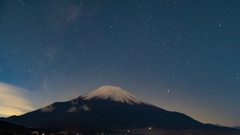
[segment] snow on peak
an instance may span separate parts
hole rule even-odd
[[[131,104],[140,104],[142,103],[149,104],[145,102],[136,97],[124,90],[118,87],[112,86],[103,86],[87,94],[80,96],[85,100],[89,100],[93,98],[110,99],[114,101],[126,103]]]

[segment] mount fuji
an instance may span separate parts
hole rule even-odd
[[[176,112],[172,112],[162,109],[151,104],[138,98],[122,89],[118,87],[110,86],[102,86],[94,91],[80,96],[77,98],[69,101],[63,102],[57,102],[47,106],[31,112],[24,114],[20,116],[13,116],[6,118],[2,119],[2,120],[27,127],[32,128],[36,128],[41,129],[45,128],[60,129],[93,129],[119,130],[143,128],[154,127],[154,128],[175,129],[203,129],[220,128],[209,124],[204,124],[200,122],[195,120],[188,116],[184,114]]]

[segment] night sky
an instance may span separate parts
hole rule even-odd
[[[168,110],[182,112],[201,122],[231,126],[240,125],[240,14],[240,0],[125,0],[0,0],[0,117],[5,117],[11,115],[18,115],[39,108],[57,101],[67,101],[94,90],[103,85],[109,85],[118,86],[138,97],[155,105]]]

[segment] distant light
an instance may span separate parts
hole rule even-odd
[[[151,130],[153,128],[150,127],[147,129]]]

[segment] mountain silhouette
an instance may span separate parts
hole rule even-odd
[[[95,129],[118,130],[122,130],[142,128],[148,128],[181,129],[217,129],[223,127],[220,127],[208,124],[204,124],[184,114],[177,112],[173,112],[162,109],[138,98],[124,90],[118,87],[110,86],[102,86],[94,91],[78,97],[78,98],[69,101],[63,102],[57,102],[40,109],[30,112],[20,116],[14,116],[3,119],[5,121],[31,128],[43,128],[66,129]]]

